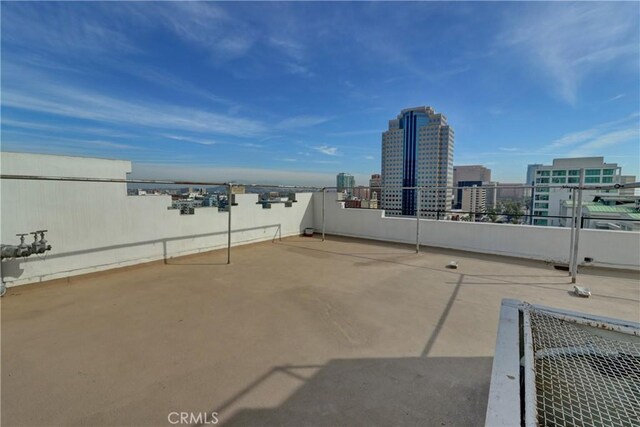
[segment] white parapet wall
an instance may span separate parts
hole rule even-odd
[[[171,196],[127,196],[126,183],[110,183],[16,180],[2,180],[0,188],[1,212],[1,244],[18,244],[20,239],[15,234],[47,229],[46,238],[53,249],[44,256],[32,255],[28,258],[2,260],[2,276],[8,287],[54,279],[223,248],[227,245],[228,212],[219,212],[217,208],[196,208],[194,215],[180,215],[178,210],[168,208],[171,204]],[[306,227],[313,227],[312,193],[298,193],[296,202],[290,208],[282,204],[273,204],[271,209],[264,209],[258,203],[258,194],[236,194],[236,205],[232,209],[232,246],[300,234]],[[32,175],[124,179],[132,169],[129,161],[3,152],[0,156],[1,173],[9,175]],[[25,243],[30,244],[34,237],[28,235]]]
[[[169,209],[171,196],[127,196],[126,183],[70,182],[2,179],[0,189],[0,238],[2,244],[18,244],[19,238],[15,235],[47,228],[46,239],[54,248],[44,256],[33,255],[28,258],[2,260],[2,276],[8,287],[55,279],[223,248],[227,245],[228,213],[212,208],[196,208],[194,215],[180,215],[179,210]],[[424,220],[420,220],[420,244],[424,245],[562,263],[568,263],[570,230],[565,228]],[[236,194],[237,205],[232,208],[232,246],[301,234],[306,227],[314,227],[317,232],[322,231],[323,197],[321,193],[297,193],[297,202],[290,207],[274,203],[270,209],[263,209],[256,194]],[[336,194],[328,192],[325,199],[325,229],[328,234],[415,244],[417,220],[409,218],[387,218],[382,210],[344,209],[344,202],[336,201]],[[132,169],[129,161],[17,153],[0,153],[1,174],[124,179]],[[581,233],[579,259],[593,258],[593,265],[613,268],[640,269],[640,233],[584,229]],[[26,243],[30,244],[33,238],[27,235]]]
[[[466,222],[420,219],[420,244],[422,245],[546,261],[561,264],[569,264],[570,242],[570,228]],[[325,231],[330,234],[396,242],[416,244],[416,218],[385,217],[383,210],[354,209],[344,209],[344,202],[337,201],[335,192],[326,192],[324,205]],[[634,232],[582,229],[580,234],[578,258],[580,263],[585,264],[585,258],[593,258],[593,266],[624,269],[640,269],[640,233]],[[314,227],[318,230],[322,230],[323,193],[314,193]]]

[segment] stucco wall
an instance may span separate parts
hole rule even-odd
[[[3,244],[17,244],[20,239],[14,235],[48,228],[46,238],[54,248],[44,256],[32,255],[26,259],[2,261],[3,277],[9,286],[48,280],[226,247],[228,214],[213,208],[197,208],[194,215],[180,215],[178,211],[166,209],[171,205],[171,196],[126,196],[126,184],[43,181],[1,180],[1,240]],[[312,226],[312,193],[300,193],[292,207],[286,207],[282,204],[273,204],[270,210],[257,205],[258,194],[236,195],[237,206],[232,211],[232,246],[271,239],[281,231],[282,236],[299,235],[305,227]],[[114,160],[12,153],[1,153],[2,174],[11,174],[113,178],[124,179],[131,168],[131,162]],[[30,244],[33,237],[27,236],[26,242]]]
[[[422,219],[420,223],[420,244],[424,245],[525,258],[568,264],[569,260],[570,229],[566,228],[484,223],[477,223],[450,221],[441,221]],[[325,197],[325,232],[331,234],[416,244],[416,220],[412,218],[385,217],[383,210],[345,209],[343,203],[335,200],[335,193],[328,192]],[[640,233],[602,230],[594,230],[582,229],[580,235],[578,260],[582,262],[586,256],[594,259],[594,265],[612,268],[640,269]],[[314,227],[318,230],[322,230],[322,193],[314,193]]]
[[[18,244],[15,234],[48,229],[46,237],[54,249],[45,256],[32,255],[28,258],[2,261],[2,276],[9,286],[54,279],[226,247],[228,214],[213,208],[197,208],[194,215],[180,215],[178,211],[166,209],[171,203],[170,196],[126,196],[126,184],[8,180],[1,180],[0,240],[4,244]],[[420,243],[425,245],[557,262],[568,263],[570,230],[565,228],[424,220],[420,220]],[[232,246],[271,239],[281,233],[283,237],[300,234],[305,227],[315,227],[317,232],[322,230],[322,193],[299,193],[293,206],[288,208],[283,204],[273,204],[271,209],[263,209],[256,194],[237,195],[232,214]],[[335,193],[327,193],[325,205],[326,233],[414,244],[416,236],[416,219],[385,217],[382,210],[344,209],[344,203],[335,201]],[[126,161],[16,153],[0,153],[2,174],[122,178],[131,170],[131,163]],[[584,229],[581,234],[579,260],[590,257],[595,260],[594,265],[616,268],[640,269],[640,233]]]

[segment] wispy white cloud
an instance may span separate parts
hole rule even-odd
[[[3,90],[3,106],[75,118],[92,120],[110,123],[130,124],[163,129],[178,129],[190,131],[208,132],[239,137],[254,136],[264,133],[266,129],[265,124],[249,119],[237,118],[198,109],[168,105],[160,103],[149,103],[120,99],[84,90],[77,90],[72,88],[41,87],[45,90],[35,94],[27,94],[11,89]]]
[[[105,149],[130,150],[147,150],[142,147],[134,145],[104,140],[96,140],[84,138],[78,138],[58,136],[53,135],[36,131],[3,131],[3,144],[15,145],[20,148],[28,148],[32,146],[44,147],[48,144],[51,148],[52,145],[64,148],[80,149],[101,148]]]
[[[640,131],[637,126],[632,128],[609,132],[592,139],[569,153],[569,157],[576,157],[587,156],[597,154],[602,154],[604,148],[619,144],[635,141],[636,147],[640,146]]]
[[[381,135],[383,131],[384,130],[378,129],[365,129],[361,130],[356,130],[346,131],[334,132],[327,134],[330,136],[349,136],[372,135]]]
[[[369,155],[365,155],[364,158],[367,160],[374,160],[374,156]]]
[[[280,129],[294,129],[314,126],[329,121],[332,117],[323,116],[303,115],[291,117],[281,121],[277,126]]]
[[[233,101],[217,95],[213,93],[203,86],[186,81],[168,72],[149,66],[144,66],[138,63],[131,63],[120,60],[117,61],[106,59],[103,61],[110,65],[115,69],[121,72],[124,72],[139,79],[152,83],[156,86],[176,92],[184,96],[186,94],[205,100],[230,107],[229,113],[232,115],[238,112],[242,107]]]
[[[336,147],[332,147],[325,145],[313,147],[312,148],[326,155],[334,156],[338,155],[338,152]]]
[[[527,5],[525,12],[520,7],[506,20],[508,26],[498,37],[498,46],[512,48],[529,62],[528,66],[536,73],[542,72],[545,80],[552,83],[558,96],[571,104],[576,103],[581,83],[592,73],[611,67],[624,68],[625,63],[637,68],[638,56],[638,28],[636,4],[584,2],[586,3],[538,3]]]
[[[37,45],[37,51],[80,54],[125,53],[140,52],[134,42],[123,33],[118,27],[118,22],[114,20],[108,26],[99,18],[100,14],[88,7],[41,3],[34,3],[30,4],[26,3],[4,3],[2,7],[3,43],[31,48]]]
[[[1,122],[4,129],[11,128],[16,128],[33,131],[34,130],[45,131],[48,133],[58,133],[67,134],[70,132],[90,135],[102,137],[121,138],[135,138],[139,135],[115,129],[109,129],[100,127],[84,126],[78,126],[69,124],[65,122],[61,123],[50,123],[28,120],[18,120],[8,117],[5,112]]]
[[[114,124],[124,124],[156,128],[208,133],[242,137],[266,135],[268,130],[265,124],[257,120],[231,116],[199,108],[185,107],[142,99],[129,99],[123,96],[118,97],[112,93],[108,95],[78,86],[68,82],[57,80],[52,80],[44,74],[10,63],[3,63],[3,75],[21,76],[20,79],[3,80],[2,106],[79,119],[85,119]]]
[[[622,98],[625,97],[625,94],[618,94],[608,99],[607,102],[611,102]]]
[[[519,149],[515,147],[499,147],[500,152],[501,151],[510,152],[515,152],[519,151]]]
[[[212,145],[216,144],[216,141],[191,137],[181,136],[183,135],[177,135],[165,134],[164,137],[175,140],[182,141],[199,144],[204,145]]]
[[[550,150],[564,147],[569,146],[586,141],[596,136],[601,132],[600,128],[593,128],[585,130],[566,134],[559,138],[555,140],[545,148]]]
[[[248,23],[233,19],[221,6],[208,2],[169,2],[165,3],[145,4],[133,4],[129,6],[130,10],[135,10],[138,18],[149,26],[159,25],[170,30],[174,34],[188,44],[202,48],[209,52],[213,61],[225,61],[242,56],[249,52],[257,38],[256,32]]]
[[[566,134],[555,140],[542,148],[542,152],[556,151],[577,145],[577,144],[593,142],[595,139],[607,134],[614,133],[621,130],[631,128],[637,128],[640,124],[639,119],[640,115],[636,112],[622,118],[599,124],[591,128]]]

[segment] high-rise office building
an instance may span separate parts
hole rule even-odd
[[[349,195],[353,195],[353,189],[355,185],[355,179],[353,175],[346,173],[338,173],[336,180],[337,184],[336,185],[338,192],[345,192]]]
[[[470,165],[466,166],[454,166],[453,171],[453,187],[467,187],[480,186],[487,184],[491,181],[491,170],[481,165]],[[454,189],[454,200],[453,209],[462,209],[462,200],[463,192],[462,188]]]
[[[402,187],[432,186],[451,187],[453,182],[453,159],[454,131],[447,123],[446,117],[427,106],[403,109],[397,118],[389,121],[388,130],[382,133],[382,206],[388,216],[416,215],[417,205],[416,189],[402,189]],[[453,193],[451,189],[422,191],[420,207],[421,217],[436,218],[436,211],[444,212],[450,209]]]

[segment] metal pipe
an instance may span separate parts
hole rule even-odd
[[[621,189],[627,188],[640,188],[640,182],[635,182],[635,183],[604,185],[591,185],[587,186],[581,185],[572,185],[562,184],[552,185],[548,184],[544,185],[498,185],[500,189],[516,188],[517,189],[531,189],[535,188],[538,189],[542,188],[557,189],[568,189],[581,188],[589,190]],[[386,186],[382,188],[413,190],[421,189],[424,190],[448,190],[469,188],[470,187],[458,186],[414,186],[410,187],[398,186]],[[481,185],[477,188],[484,188],[493,187],[493,185]],[[328,189],[337,189],[337,187],[324,187]]]
[[[322,205],[322,240],[324,243],[325,239],[325,202],[326,188],[323,188]]]
[[[576,216],[576,209],[577,205],[576,196],[576,190],[572,188],[572,210],[571,223],[570,242],[569,271],[569,276],[573,270],[573,262],[574,240],[575,236]]]
[[[228,198],[227,202],[228,210],[228,220],[227,253],[227,264],[230,264],[231,260],[231,226],[232,222],[231,218],[232,210],[232,188],[233,184],[227,184],[228,188]]]
[[[420,217],[420,211],[421,195],[421,191],[419,188],[417,191],[417,196],[416,194],[417,199],[416,218],[416,254],[420,253],[419,252],[419,240],[420,233],[419,235]]]
[[[582,210],[583,190],[584,189],[580,188],[576,190],[578,192],[576,214],[576,228],[575,232],[574,241],[571,276],[572,277],[571,282],[575,284],[577,280],[577,265],[578,261],[579,239],[582,217]],[[584,182],[585,172],[584,168],[580,168],[580,179],[581,187]]]
[[[131,183],[153,184],[166,185],[200,185],[225,186],[229,183],[211,182],[162,180],[140,179],[91,178],[71,177],[62,177],[27,175],[0,174],[0,179],[25,180],[62,181],[88,182]],[[581,188],[593,190],[635,188],[640,188],[640,181],[635,183],[615,184],[605,186],[601,185],[592,185]],[[465,187],[445,186],[429,186],[415,187],[387,186],[384,188],[405,189],[437,189],[442,190],[463,188]],[[312,188],[314,187],[296,186],[292,186],[259,184],[241,184],[246,187],[270,187],[293,188]],[[537,188],[562,188],[569,189],[578,188],[581,186],[569,185],[538,185]],[[532,188],[535,186],[519,185],[501,185],[500,188]],[[324,187],[328,189],[335,189],[338,187]],[[482,188],[486,186],[479,186]]]
[[[21,180],[32,180],[55,181],[89,182],[112,183],[135,183],[150,184],[173,185],[201,185],[222,186],[226,186],[228,183],[212,182],[182,181],[164,180],[136,179],[97,178],[73,177],[38,176],[34,175],[13,175],[1,174],[0,179]]]

